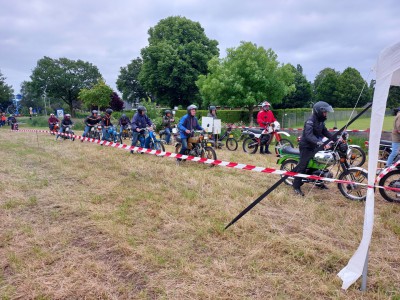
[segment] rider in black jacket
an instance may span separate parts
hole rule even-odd
[[[333,112],[332,108],[327,102],[320,101],[313,105],[313,113],[305,123],[304,128],[301,139],[299,144],[300,154],[300,160],[297,166],[296,172],[300,173],[304,173],[310,160],[312,159],[315,154],[317,148],[323,144],[322,139],[324,137],[331,138],[332,136],[325,126],[325,121],[327,118],[327,112]],[[299,195],[304,196],[304,194],[300,188],[302,184],[302,178],[296,176],[293,182],[293,186],[295,193]],[[327,188],[323,184],[318,187],[323,188]]]

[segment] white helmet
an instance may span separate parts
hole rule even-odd
[[[268,110],[270,106],[270,103],[266,101],[264,101],[261,106],[262,106],[263,109]],[[268,108],[265,108],[266,107]]]

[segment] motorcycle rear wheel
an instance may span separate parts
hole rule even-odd
[[[247,137],[243,142],[243,148],[244,152],[252,154],[255,154],[257,152],[258,148],[258,144],[257,140],[253,139],[254,138]]]
[[[400,186],[400,170],[393,170],[382,177],[379,183],[380,186],[389,187],[394,187]],[[386,201],[400,203],[400,192],[381,189],[379,189],[379,191],[382,196]],[[396,184],[397,182],[397,186],[393,185]]]
[[[365,201],[367,193],[367,186],[363,186],[349,183],[337,183],[338,187],[343,196],[350,200],[357,201]],[[339,175],[339,180],[342,180],[367,184],[368,182],[368,174],[361,170],[355,168],[351,168]]]
[[[231,151],[236,151],[238,147],[238,143],[235,138],[228,138],[226,141],[226,148]]]
[[[280,170],[292,172],[295,167],[297,166],[298,162],[298,161],[291,159],[287,159],[286,162],[285,160],[281,166]],[[290,176],[284,180],[284,183],[290,186],[294,185],[293,184],[294,177]],[[286,175],[281,175],[281,177],[284,177]]]

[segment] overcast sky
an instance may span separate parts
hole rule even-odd
[[[249,0],[245,1],[227,0],[111,0],[0,0],[0,70],[6,78],[6,83],[13,86],[15,92],[19,92],[21,83],[29,78],[39,59],[48,56],[55,59],[62,57],[75,60],[81,59],[97,66],[108,84],[115,89],[120,67],[125,66],[140,55],[140,49],[148,45],[148,29],[156,25],[158,21],[169,16],[183,16],[201,24],[207,36],[219,42],[220,56],[225,56],[226,48],[239,46],[240,41],[249,41],[265,48],[271,48],[278,56],[278,60],[283,63],[301,64],[309,81],[313,81],[318,72],[327,66],[342,72],[348,66],[356,68],[360,73],[366,79],[380,52],[385,47],[400,41],[400,0],[363,1],[341,0]]]

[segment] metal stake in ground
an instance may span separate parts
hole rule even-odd
[[[288,178],[289,177],[285,175],[266,191],[254,201],[240,213],[225,227],[225,230],[235,223],[249,211],[280,185],[284,180]],[[339,135],[350,125],[362,115],[372,106],[372,103],[368,103],[363,110],[352,119],[343,127],[332,136],[332,139],[329,139],[323,143],[323,145],[319,147],[315,150],[315,154],[316,153],[324,148],[324,146],[328,144],[331,140],[335,140],[338,135]],[[297,172],[297,165],[293,170],[293,172]]]

